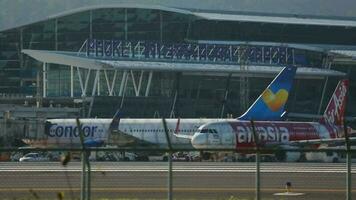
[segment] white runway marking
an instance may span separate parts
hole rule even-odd
[[[346,169],[345,164],[339,163],[335,164],[325,163],[283,163],[284,164],[276,163],[269,163],[261,166],[261,172],[268,173],[316,173],[314,172],[323,173],[346,173]],[[221,173],[226,172],[226,173],[237,172],[255,172],[255,167],[253,163],[236,163],[234,166],[234,163],[180,163],[175,166],[174,162],[173,169],[174,172],[217,172]],[[63,171],[72,172],[81,172],[80,162],[72,163],[68,166],[64,167],[54,162],[50,163],[12,163],[0,164],[0,172],[59,172]],[[130,162],[122,163],[102,163],[92,163],[92,172],[167,172],[169,166],[162,165],[162,163],[128,163]],[[356,173],[356,167],[353,167],[352,173]]]
[[[304,195],[304,193],[300,193],[290,192],[285,192],[283,193],[275,193],[272,195],[279,196],[299,196]]]

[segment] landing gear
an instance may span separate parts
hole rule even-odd
[[[208,152],[200,151],[200,161],[205,160],[210,160],[212,158],[212,154]]]
[[[286,156],[287,158],[286,152],[281,149],[277,149],[276,153],[275,154],[276,160],[280,162],[282,162],[286,161]]]

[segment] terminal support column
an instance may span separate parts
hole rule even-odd
[[[111,84],[110,83],[109,77],[107,73],[107,70],[102,70],[104,71],[104,75],[106,82],[108,90],[109,96],[113,96],[113,93],[115,85],[117,74],[117,70],[114,70],[114,72]]]
[[[126,81],[128,74],[126,70],[123,72],[123,73],[120,86],[119,92],[119,96],[122,96],[124,88],[124,85]]]
[[[74,67],[72,66],[70,66],[70,76],[71,76],[70,80],[70,84],[71,92],[70,92],[72,99],[74,96],[74,79],[73,81],[74,77]]]
[[[328,82],[328,75],[327,77],[326,75],[324,84],[321,97],[319,106],[318,111],[318,116],[321,112],[322,106],[324,100],[326,89]],[[332,63],[333,62],[333,58],[329,56],[330,57],[326,57],[324,61],[324,68],[329,69],[330,71]]]
[[[150,70],[149,75],[148,81],[145,94],[146,98],[149,94],[150,89],[151,85],[151,83],[153,75],[153,71],[151,71]]]
[[[46,91],[47,89],[47,65],[45,64],[48,64],[44,62],[43,65],[43,97],[45,98],[47,95]]]
[[[227,78],[226,82],[225,93],[222,105],[221,111],[220,118],[223,118],[224,116],[225,108],[227,101],[229,91],[230,81],[232,74],[230,73]]]

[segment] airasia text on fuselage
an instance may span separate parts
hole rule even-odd
[[[255,128],[258,138],[259,136],[259,141],[268,142],[272,142],[287,143],[289,140],[289,131],[287,127],[269,125],[271,126],[262,126],[256,125]],[[253,143],[255,140],[253,135],[253,131],[251,126],[248,124],[244,125],[240,124],[236,126],[235,125],[236,129],[235,129],[237,136],[237,143]]]

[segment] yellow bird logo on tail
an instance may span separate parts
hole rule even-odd
[[[275,93],[269,89],[267,89],[263,92],[262,96],[263,100],[269,109],[274,112],[278,111],[286,102],[288,98],[288,91],[287,91],[284,89],[277,90],[279,91]]]

